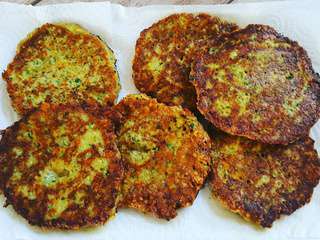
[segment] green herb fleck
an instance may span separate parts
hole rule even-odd
[[[81,81],[81,79],[77,78],[76,77],[75,82],[77,85],[80,85]]]
[[[191,130],[192,129],[193,130],[195,128],[195,124],[193,123],[192,122],[189,126]]]
[[[286,79],[290,80],[293,79],[294,75],[291,73],[289,73],[286,77]]]

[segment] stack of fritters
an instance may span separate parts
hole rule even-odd
[[[200,14],[196,15],[192,14],[183,13],[181,14],[174,14],[154,24],[149,28],[142,31],[140,37],[137,41],[135,51],[135,56],[133,62],[133,77],[135,84],[140,91],[158,99],[158,101],[171,105],[181,105],[190,109],[196,110],[195,99],[195,90],[191,83],[188,81],[191,64],[193,57],[198,50],[198,42],[217,38],[219,35],[233,31],[238,28],[236,24],[226,22],[216,17],[205,14]]]
[[[67,23],[46,24],[37,29],[21,42],[17,49],[17,53],[13,61],[3,74],[14,109],[21,115],[22,119],[1,133],[2,137],[0,144],[0,184],[6,198],[6,205],[11,204],[15,210],[33,225],[66,229],[72,229],[91,226],[104,223],[115,214],[118,205],[124,170],[120,153],[117,148],[113,122],[105,115],[96,113],[105,112],[105,107],[110,107],[115,103],[120,87],[113,52],[101,39],[93,35],[78,25]]]
[[[115,107],[115,111],[119,115],[117,121],[118,146],[122,155],[125,167],[125,178],[123,188],[122,206],[135,208],[140,210],[168,220],[176,216],[178,208],[191,205],[207,178],[211,158],[210,154],[211,142],[207,134],[192,113],[177,106],[170,107],[163,104],[172,105],[180,105],[196,111],[195,92],[193,85],[188,81],[192,58],[201,42],[210,39],[214,39],[221,34],[230,32],[238,28],[235,24],[223,21],[218,18],[205,14],[196,15],[183,13],[172,15],[160,21],[142,32],[140,37],[137,41],[135,56],[133,62],[133,79],[138,89],[152,97],[156,97],[160,103],[143,95],[133,95],[126,98]]]
[[[318,184],[320,176],[320,166],[317,153],[313,148],[313,141],[308,138],[310,128],[315,124],[319,117],[320,109],[320,95],[319,76],[313,70],[310,59],[304,49],[294,42],[278,33],[271,27],[259,25],[250,25],[245,28],[223,36],[214,42],[216,48],[214,52],[204,51],[194,61],[191,73],[191,77],[197,93],[197,105],[200,112],[216,127],[230,134],[247,137],[248,139],[219,133],[213,137],[213,170],[210,182],[213,194],[219,199],[230,209],[247,219],[257,223],[264,227],[271,227],[273,222],[283,214],[289,215],[298,208],[309,202],[314,188]]]
[[[160,21],[142,32],[137,42],[133,68],[133,77],[138,89],[170,105],[183,105],[196,113],[200,112],[205,117],[198,116],[202,122],[206,122],[206,127],[212,139],[212,164],[210,182],[213,195],[219,199],[231,210],[264,227],[271,227],[272,222],[284,214],[288,215],[298,208],[309,202],[314,188],[318,183],[320,176],[320,166],[317,153],[313,148],[313,141],[308,138],[309,130],[319,118],[320,108],[320,96],[319,75],[315,73],[305,50],[295,42],[283,36],[270,27],[262,25],[249,25],[242,30],[233,24],[206,15],[205,19],[211,19],[211,27],[205,27],[197,22],[205,16],[197,15],[175,14]],[[178,45],[181,40],[185,47],[178,51],[174,50]],[[215,131],[215,127],[227,132]],[[162,55],[168,52],[180,53]],[[185,46],[191,46],[191,51]]]

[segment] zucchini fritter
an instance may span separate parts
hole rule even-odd
[[[209,170],[211,141],[207,134],[194,116],[188,111],[176,106],[170,107],[160,103],[144,95],[129,95],[118,104],[115,109],[119,116],[118,121],[117,133],[118,137],[118,147],[121,153],[125,167],[125,178],[123,188],[123,200],[121,205],[137,209],[145,213],[150,213],[155,216],[169,220],[173,218],[177,215],[177,209],[183,207],[191,205],[196,197],[206,178]]]
[[[314,188],[318,183],[320,176],[320,163],[317,153],[313,147],[313,140],[308,137],[286,146],[261,144],[245,138],[232,136],[221,133],[217,138],[213,139],[213,172],[209,181],[211,186],[213,195],[219,199],[228,209],[239,214],[246,219],[264,227],[271,227],[273,222],[283,214],[289,215],[299,208],[310,201]]]
[[[226,35],[219,40],[220,46],[214,52],[202,54],[192,66],[191,76],[197,92],[197,107],[202,114],[218,128],[233,135],[244,136],[250,139],[272,144],[287,144],[308,135],[309,130],[319,117],[320,109],[320,97],[319,76],[315,73],[305,50],[296,43],[281,35],[270,27],[261,25],[250,25],[243,29]]]
[[[28,220],[30,224],[43,227],[67,229],[74,229],[102,224],[114,215],[116,210],[123,176],[123,167],[120,154],[116,145],[116,136],[110,120],[106,119],[100,119],[86,112],[79,107],[69,107],[63,106],[55,107],[44,103],[40,109],[27,115],[5,131],[0,143],[1,170],[1,181],[6,199],[7,205],[11,204],[18,213]]]
[[[43,102],[58,104],[83,104],[95,107],[103,107],[113,105],[120,89],[118,75],[116,71],[115,60],[112,50],[96,36],[94,36],[78,25],[69,23],[63,24],[45,24],[28,35],[28,37],[19,44],[16,55],[12,63],[8,65],[7,69],[3,74],[3,78],[7,83],[7,87],[14,108],[20,115],[24,115],[29,111],[39,106]]]
[[[200,40],[215,38],[221,34],[230,32],[238,28],[235,24],[225,22],[216,17],[205,14],[194,15],[194,14],[181,13],[171,15],[163,19],[141,32],[140,36],[136,43],[135,56],[133,62],[133,77],[136,87],[142,92],[152,97],[156,97],[158,101],[171,105],[182,105],[192,110],[196,110],[196,97],[194,88],[189,81],[190,64],[194,55],[198,50],[199,46],[196,42]]]

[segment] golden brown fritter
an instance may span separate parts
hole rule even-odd
[[[215,38],[221,34],[230,32],[239,28],[234,24],[226,22],[216,17],[205,14],[192,14],[183,13],[171,15],[163,19],[141,32],[140,36],[136,43],[135,56],[133,62],[133,77],[136,87],[142,92],[152,97],[156,97],[158,101],[171,105],[182,105],[192,110],[196,110],[196,97],[194,88],[189,81],[190,64],[193,58],[201,44],[197,44],[198,41]]]
[[[209,170],[209,164],[211,159],[209,154],[211,143],[209,137],[195,117],[188,111],[176,106],[170,107],[160,103],[155,100],[141,94],[142,95],[129,95],[118,104],[115,109],[118,114],[117,124],[118,146],[124,162],[125,168],[125,178],[123,188],[123,197],[122,206],[134,208],[146,213],[150,213],[155,216],[169,220],[173,218],[177,215],[177,209],[183,207],[191,205],[196,197],[206,178]]]
[[[283,36],[270,27],[261,25],[249,25],[248,27],[225,36],[220,39],[220,47],[210,53],[203,54],[195,62],[192,67],[191,76],[197,92],[197,107],[202,114],[218,128],[233,135],[244,136],[251,139],[273,144],[287,144],[308,135],[309,130],[319,117],[320,96],[319,77],[313,70],[310,59],[304,49],[294,42]]]
[[[110,48],[97,37],[91,34],[78,25],[69,23],[67,24],[45,24],[28,35],[28,37],[19,44],[16,55],[12,63],[8,65],[7,70],[3,73],[3,77],[7,84],[7,89],[11,98],[14,109],[22,115],[35,108],[39,107],[42,102],[58,104],[83,104],[95,107],[103,107],[113,105],[117,97],[120,88],[118,76],[116,70],[114,55]]]
[[[106,119],[100,119],[85,111],[79,107],[51,106],[47,104],[43,104],[40,109],[29,114],[6,130],[0,143],[0,155],[2,172],[1,179],[2,185],[6,199],[7,205],[11,204],[18,213],[28,220],[30,224],[43,227],[67,229],[74,229],[102,224],[114,215],[116,210],[123,176],[123,167],[120,154],[116,145],[116,136],[110,120]]]
[[[271,227],[273,222],[283,214],[289,215],[299,208],[310,201],[314,187],[318,184],[320,176],[320,163],[317,153],[313,147],[313,140],[308,137],[286,146],[261,144],[245,138],[232,136],[222,133],[213,139],[213,168],[211,177],[209,181],[211,186],[213,195],[219,199],[227,208],[234,212],[239,214],[247,220],[265,227]]]

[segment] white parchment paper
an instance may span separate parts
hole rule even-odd
[[[137,92],[131,77],[131,65],[134,52],[135,42],[141,31],[156,21],[170,14],[177,12],[207,12],[237,23],[242,26],[251,23],[269,24],[285,35],[299,42],[308,51],[316,71],[320,72],[320,1],[316,0],[302,0],[304,1],[268,2],[225,5],[179,6],[150,6],[138,8],[128,8],[108,3],[81,3],[35,7],[4,3],[0,3],[0,73],[4,70],[15,54],[15,48],[19,41],[35,28],[47,22],[65,21],[78,23],[86,28],[91,32],[102,37],[115,52],[118,62],[118,67],[122,88],[119,99],[128,94]],[[231,213],[223,208],[217,201],[212,199],[206,187],[199,194],[193,206],[180,210],[178,216],[169,222],[149,217],[132,210],[120,210],[116,217],[105,225],[91,230],[71,232],[45,231],[27,224],[26,220],[16,214],[11,207],[5,208],[0,207],[0,240],[23,240],[70,239],[83,240],[132,239],[195,240],[200,239],[235,240],[239,239],[250,240],[258,239],[265,240],[320,239],[320,187],[316,187],[315,191],[311,202],[288,217],[283,217],[274,223],[272,229],[262,230],[247,223],[235,214]],[[18,119],[11,106],[4,81],[0,79],[0,129],[7,127]],[[319,123],[311,130],[311,135],[316,141],[315,147],[320,150]],[[5,201],[1,195],[0,204]]]

